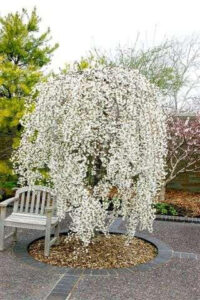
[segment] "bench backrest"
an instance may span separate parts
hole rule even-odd
[[[14,212],[17,213],[27,213],[44,215],[45,213],[45,208],[51,206],[55,206],[55,197],[54,197],[50,188],[39,186],[34,186],[30,187],[24,187],[17,190],[15,195],[20,199],[14,203]]]

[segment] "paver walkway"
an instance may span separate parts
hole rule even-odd
[[[168,262],[153,269],[141,271],[135,270],[110,276],[96,276],[72,274],[64,274],[62,268],[57,268],[51,267],[42,269],[21,261],[14,253],[12,247],[0,253],[0,300],[38,300],[53,299],[58,300],[63,299],[63,294],[60,299],[58,295],[47,297],[62,278],[62,284],[60,284],[60,288],[66,284],[70,287],[70,294],[67,299],[70,300],[189,300],[200,300],[200,224],[177,223],[160,221],[155,221],[153,236],[168,244],[174,251],[174,257]],[[27,231],[20,235],[23,240],[28,237],[35,238],[42,232],[32,231]],[[118,224],[119,229],[123,229],[123,223]],[[67,224],[63,223],[63,229],[67,229]]]

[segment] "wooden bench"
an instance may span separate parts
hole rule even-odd
[[[16,242],[17,240],[17,228],[21,228],[41,230],[45,230],[45,240],[44,255],[47,256],[49,255],[50,248],[54,243],[58,242],[59,234],[59,221],[56,215],[56,207],[55,198],[49,188],[40,186],[35,186],[31,187],[24,187],[16,190],[15,197],[6,200],[0,203],[0,251],[4,251],[4,240],[12,236]],[[5,236],[5,226],[12,227],[15,229],[11,233]],[[7,206],[13,203],[13,210],[11,214],[7,216]],[[51,232],[54,228],[54,236],[51,240]]]

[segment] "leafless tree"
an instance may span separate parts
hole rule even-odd
[[[106,64],[115,65],[121,65],[130,68],[136,68],[152,82],[159,87],[163,95],[163,106],[168,110],[177,113],[183,112],[200,111],[200,35],[196,34],[194,34],[181,38],[168,38],[166,37],[160,42],[155,45],[147,46],[142,41],[139,34],[132,47],[123,47],[119,45],[114,52],[95,49],[91,50],[92,56],[90,57],[103,57]]]

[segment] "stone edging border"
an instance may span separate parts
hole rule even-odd
[[[156,216],[155,220],[166,221],[180,222],[193,223],[200,224],[200,218],[188,217],[173,216],[165,215],[156,215]]]
[[[29,245],[34,241],[33,240],[28,239],[25,241],[16,243],[13,250],[17,257],[24,262],[33,266],[44,269],[45,268],[51,269],[55,269],[61,271],[61,273],[66,273],[70,275],[85,275],[83,274],[92,275],[117,275],[120,273],[124,273],[124,271],[146,270],[150,269],[160,264],[165,263],[173,256],[173,250],[167,245],[161,241],[155,238],[142,233],[137,233],[135,236],[151,243],[156,247],[158,251],[158,255],[152,260],[150,262],[127,268],[103,269],[83,269],[63,267],[59,267],[44,263],[36,260],[30,256],[27,250]],[[122,234],[124,233],[124,230],[111,230],[111,233]],[[40,237],[35,240],[42,238],[42,236]],[[63,233],[65,232],[61,232],[61,234]]]

